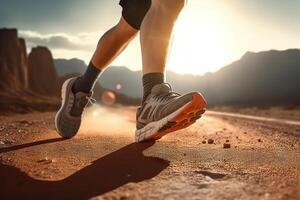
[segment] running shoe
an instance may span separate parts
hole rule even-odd
[[[151,93],[142,104],[142,106],[138,108],[137,113],[135,138],[136,142],[140,142],[152,140],[157,140],[167,134],[187,127],[194,123],[204,114],[206,106],[207,105],[205,100],[199,92],[193,92],[183,95],[173,92],[170,85],[166,83],[162,83],[157,85],[152,88]]]
[[[82,112],[83,114],[84,109],[88,103],[91,100],[92,92],[90,93],[77,92],[75,95],[72,91],[72,87],[74,84],[77,78],[75,77],[76,78],[71,78],[65,81],[62,87],[61,98],[62,96],[62,103],[60,108],[55,117],[55,126],[58,133],[64,138],[71,138],[75,136],[79,129],[81,124]]]

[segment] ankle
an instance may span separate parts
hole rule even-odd
[[[90,63],[84,74],[78,78],[77,79],[74,84],[72,88],[73,93],[81,92],[88,93],[92,91],[95,84],[101,72],[101,70],[96,67],[90,61]]]
[[[143,101],[148,97],[151,92],[152,88],[156,85],[159,84],[164,83],[164,79],[165,79],[164,73],[159,73],[160,72],[156,73],[148,73],[143,75]]]

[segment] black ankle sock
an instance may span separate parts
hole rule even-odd
[[[74,84],[72,89],[73,93],[82,92],[88,93],[92,90],[97,79],[101,72],[101,70],[97,68],[90,62],[84,74],[77,79]]]
[[[150,73],[143,75],[143,102],[151,92],[151,90],[155,85],[159,84],[164,83],[164,74],[162,73]]]

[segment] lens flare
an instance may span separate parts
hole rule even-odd
[[[116,102],[116,97],[115,93],[114,93],[111,91],[105,91],[102,95],[101,97],[102,103],[108,106],[111,106],[115,104]]]
[[[121,84],[117,84],[116,87],[117,90],[121,90],[123,87],[123,85]]]

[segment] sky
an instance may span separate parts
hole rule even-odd
[[[274,49],[282,50],[292,48],[300,48],[300,11],[300,1],[296,0],[190,0],[182,12],[176,24],[172,41],[171,51],[168,60],[167,69],[180,73],[199,74],[216,71],[222,67],[238,59],[248,51],[256,52]],[[88,63],[101,35],[117,23],[121,16],[121,8],[118,4],[118,0],[90,0],[86,1],[80,0],[0,0],[0,27],[18,28],[20,37],[26,38],[28,49],[38,45],[49,46],[55,58],[79,58]],[[126,66],[133,70],[142,70],[139,36],[128,47],[111,65]]]

